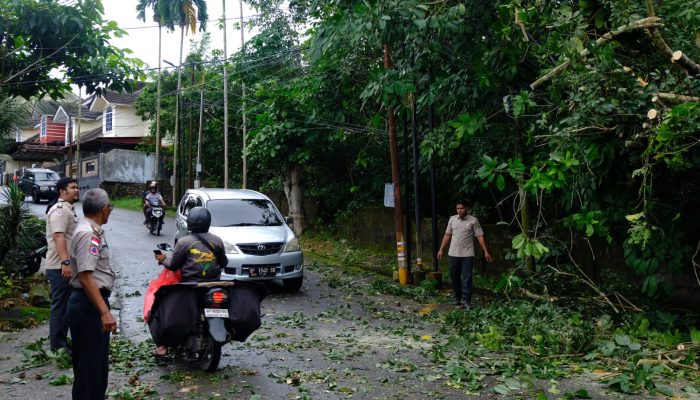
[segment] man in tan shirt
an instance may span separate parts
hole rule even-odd
[[[46,274],[51,286],[51,303],[49,323],[49,339],[51,351],[57,351],[62,348],[66,348],[70,352],[67,342],[68,323],[67,318],[67,304],[70,293],[68,281],[71,277],[71,265],[68,247],[79,219],[72,204],[79,200],[79,189],[76,180],[70,177],[65,177],[58,180],[56,187],[56,192],[59,196],[57,202],[47,210],[46,236],[48,246],[45,264]]]
[[[110,310],[109,299],[115,280],[115,274],[111,268],[108,242],[102,225],[106,224],[113,209],[106,192],[102,189],[91,189],[86,192],[83,198],[83,213],[85,217],[76,227],[70,247],[73,277],[70,282],[72,290],[68,303],[68,317],[73,343],[73,361],[74,381],[72,391],[72,400],[89,400],[104,399],[108,384],[110,333],[115,331],[117,327],[116,320]]]
[[[457,215],[452,216],[448,221],[447,228],[438,255],[438,259],[442,258],[445,249],[449,243],[448,251],[451,281],[456,304],[461,308],[467,307],[471,309],[472,290],[472,275],[474,256],[474,236],[477,239],[484,253],[485,261],[491,262],[492,258],[485,241],[483,231],[477,219],[469,214],[469,206],[467,202],[459,199],[456,203]]]

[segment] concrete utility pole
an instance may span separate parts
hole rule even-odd
[[[204,77],[202,77],[202,82],[200,92],[200,112],[199,125],[197,146],[197,150],[195,172],[195,177],[194,188],[196,189],[200,188],[201,184],[201,149],[202,145],[203,123],[204,96]]]
[[[399,272],[399,283],[406,286],[409,282],[409,274],[406,262],[405,247],[403,225],[403,217],[400,186],[400,174],[398,156],[398,149],[396,133],[396,122],[393,107],[389,107],[387,113],[389,136],[392,177],[392,181],[394,189],[394,202],[396,233],[398,266]],[[384,44],[384,66],[387,71],[392,67],[389,44]]]
[[[80,84],[78,87],[79,91],[78,98],[78,112],[76,124],[77,131],[76,132],[77,141],[76,148],[76,158],[77,162],[76,166],[77,172],[76,178],[79,180],[81,177],[80,151],[80,142],[81,126],[80,119],[81,121],[82,98],[82,87]]]
[[[422,266],[423,262],[422,257],[422,226],[420,204],[419,167],[418,138],[416,123],[416,95],[414,92],[411,97],[412,129],[412,147],[414,190],[415,202],[414,206],[415,210],[416,238],[416,266],[418,271],[422,271]]]
[[[247,158],[246,154],[247,148],[246,115],[246,87],[243,78],[241,82],[242,84],[242,154],[242,188],[245,189],[247,188]],[[241,36],[241,49],[242,51],[245,43],[244,38],[243,13],[243,1],[239,0],[240,10]]]
[[[172,198],[174,204],[178,199],[179,191],[180,187],[178,179],[178,164],[179,138],[180,134],[179,127],[179,105],[180,93],[182,85],[182,56],[184,40],[184,29],[181,30],[180,54],[177,69],[178,77],[177,81],[175,113],[175,127],[174,134],[173,155]]]
[[[162,37],[162,27],[159,15],[157,19],[155,14],[154,19],[158,24],[159,29],[158,50],[157,96],[156,103],[156,131],[155,152],[154,175],[154,179],[159,179],[159,171],[160,149],[161,145],[160,136],[160,123],[161,101],[161,59]]]
[[[76,128],[77,118],[76,120],[69,118],[70,123],[68,134],[68,155],[67,176],[72,178],[73,170],[72,164],[74,159],[73,156],[73,151],[72,147],[74,142],[74,132]],[[79,108],[81,103],[79,97],[78,99],[78,106]]]
[[[228,188],[229,178],[228,136],[228,84],[227,63],[228,59],[227,54],[227,37],[225,0],[222,0],[222,10],[223,14],[222,18],[223,22],[223,33],[224,51],[223,74],[223,82],[224,114],[224,188]],[[198,154],[198,166],[199,164],[199,152]]]

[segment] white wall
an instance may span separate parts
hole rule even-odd
[[[155,158],[154,154],[148,155],[140,151],[116,149],[105,154],[102,163],[103,169],[101,173],[101,181],[120,182],[142,183],[154,176],[154,162]]]

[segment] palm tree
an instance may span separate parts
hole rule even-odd
[[[182,83],[181,74],[181,70],[184,42],[184,36],[189,29],[194,35],[197,28],[197,23],[200,22],[199,31],[205,31],[208,18],[206,0],[139,0],[137,7],[138,17],[145,21],[145,9],[149,7],[153,9],[160,17],[159,22],[159,26],[164,26],[169,30],[174,30],[177,23],[181,30],[180,51],[178,69],[178,80],[176,98],[175,125],[173,147],[174,156],[173,161],[173,176],[175,183],[173,187],[173,201],[177,201],[177,196],[180,192],[180,185],[178,179],[178,166],[179,118],[179,99]],[[160,56],[159,58],[159,73],[160,71]]]
[[[165,6],[164,2],[156,0],[139,0],[136,9],[138,18],[145,22],[146,18],[146,8],[152,8],[154,13],[153,18],[154,22],[158,23],[159,30],[158,41],[158,61],[157,84],[156,117],[156,132],[154,178],[159,179],[160,151],[161,144],[160,135],[161,83],[161,66],[162,34],[162,27],[165,25],[164,20],[170,20],[168,10]]]

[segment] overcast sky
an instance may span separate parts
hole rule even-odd
[[[105,10],[104,19],[116,21],[120,27],[128,32],[128,36],[112,40],[111,44],[120,48],[129,48],[134,52],[133,57],[139,58],[153,68],[158,68],[158,25],[152,21],[153,14],[151,8],[146,11],[146,22],[138,20],[136,9],[137,0],[103,0],[103,5]],[[226,0],[227,51],[229,56],[241,47],[241,37],[240,30],[233,30],[233,24],[239,21],[240,15],[239,1]],[[211,36],[211,49],[223,49],[223,30],[218,28],[218,22],[223,14],[222,0],[208,0],[207,5],[209,19],[207,30]],[[162,59],[178,64],[179,57],[180,31],[177,27],[175,32],[168,32],[163,28],[162,41]],[[200,27],[194,36],[190,33],[185,36],[184,44],[183,61],[188,53],[189,43],[192,38],[201,39]],[[243,15],[245,21],[253,12],[244,4]],[[251,34],[246,30],[244,39],[248,40]],[[167,68],[167,64],[163,63],[161,68]]]

